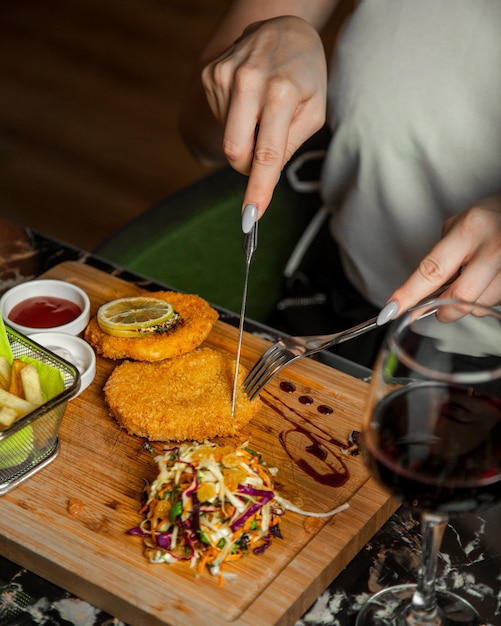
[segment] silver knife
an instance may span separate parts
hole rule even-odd
[[[237,346],[234,380],[232,395],[232,416],[235,416],[236,395],[238,380],[238,373],[240,358],[246,308],[249,274],[251,261],[253,254],[257,247],[258,222],[256,220],[250,230],[244,234],[243,244],[243,248],[245,255],[245,272],[243,292],[240,316],[239,331]]]

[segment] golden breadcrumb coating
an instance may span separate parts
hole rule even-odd
[[[155,361],[167,359],[189,352],[200,345],[207,337],[218,317],[218,312],[199,296],[168,291],[160,292],[144,292],[137,295],[158,298],[169,302],[184,321],[183,325],[169,333],[135,338],[118,337],[110,335],[100,329],[96,315],[90,321],[85,331],[85,340],[92,345],[98,354],[111,359],[131,359],[139,361]]]
[[[241,386],[248,371],[239,366],[239,383],[237,392],[235,416],[232,416],[231,407],[235,359],[227,353],[206,347],[201,347],[187,354],[168,360],[152,363],[126,361],[116,367],[108,379],[104,388],[106,401],[111,413],[122,427],[132,434],[147,438],[152,441],[164,441],[203,440],[209,438],[235,435],[257,414],[262,403],[259,398],[250,401]]]

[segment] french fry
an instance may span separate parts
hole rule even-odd
[[[39,373],[34,365],[15,358],[11,367],[5,356],[0,356],[0,429],[8,428],[17,420],[44,403],[44,400]]]
[[[20,398],[24,398],[24,395],[22,383],[20,375],[21,370],[28,364],[18,359],[14,359],[11,369],[11,376],[8,391],[12,394]]]
[[[20,370],[20,376],[24,394],[24,398],[29,402],[35,405],[39,406],[44,403],[44,399],[38,369],[32,364],[26,364],[26,366]]]
[[[0,389],[0,406],[6,407],[10,408],[19,413],[19,417],[35,409],[36,405],[7,391],[3,389]]]
[[[0,406],[0,428],[6,428],[16,421],[20,416],[19,412],[12,408],[5,406]]]
[[[0,355],[0,387],[4,389],[8,390],[10,383],[11,371],[11,367],[6,357]]]
[[[7,390],[9,386],[9,383],[7,379],[0,373],[0,388]]]

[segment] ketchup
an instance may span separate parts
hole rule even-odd
[[[62,298],[50,296],[37,296],[26,299],[14,306],[7,317],[13,322],[26,327],[37,328],[52,328],[66,324],[74,320],[80,315],[82,311],[80,307],[72,301]]]

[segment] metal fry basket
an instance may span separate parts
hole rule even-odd
[[[11,426],[0,431],[0,495],[3,495],[52,461],[59,452],[58,430],[68,402],[77,392],[80,384],[80,375],[75,366],[6,325],[6,332],[14,358],[29,357],[46,364],[60,371],[64,381],[64,390],[60,393],[36,409],[14,422]]]

